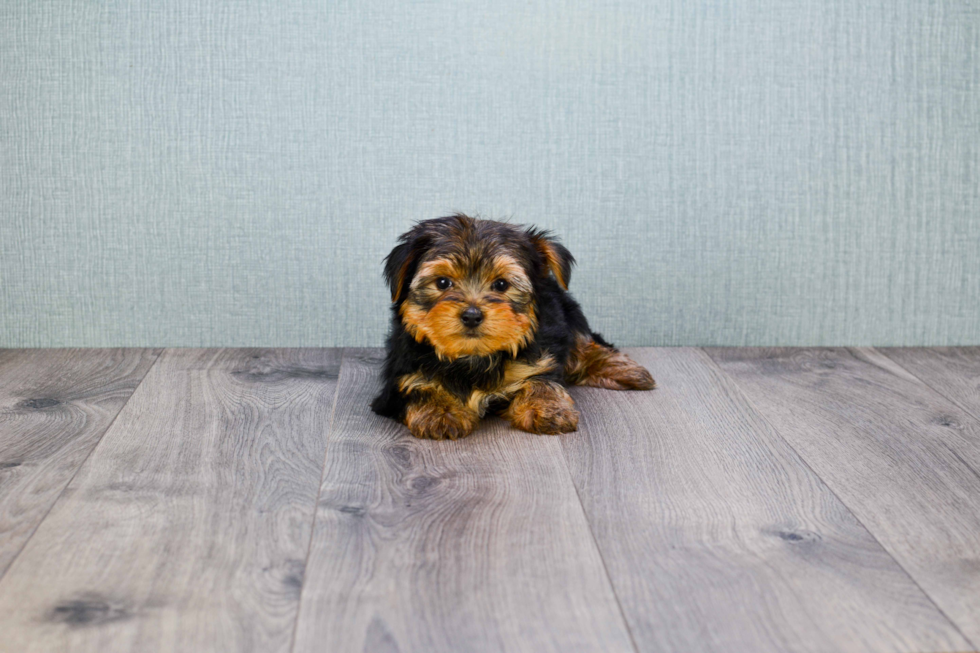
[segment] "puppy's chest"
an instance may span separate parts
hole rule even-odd
[[[510,361],[497,361],[496,364],[486,366],[472,365],[465,362],[458,362],[438,371],[434,377],[444,388],[464,401],[475,391],[486,393],[495,391],[503,383]]]
[[[533,360],[505,360],[491,370],[487,370],[459,378],[443,379],[443,386],[472,407],[481,406],[483,412],[490,403],[496,401],[508,401],[536,378],[555,369],[555,363],[551,355],[545,355]]]

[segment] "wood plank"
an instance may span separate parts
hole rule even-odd
[[[0,583],[0,630],[5,651],[288,651],[294,626],[340,360],[339,350],[166,350]]]
[[[647,651],[780,651],[924,651],[968,649],[968,643],[919,588],[785,442],[749,405],[744,397],[701,350],[687,349],[633,349],[628,353],[654,373],[660,388],[653,392],[616,392],[578,387],[572,391],[582,413],[580,431],[561,440],[589,520],[638,648]]]
[[[880,348],[881,352],[917,377],[939,393],[959,405],[976,418],[980,420],[980,347],[950,347],[948,348]]]
[[[717,349],[708,353],[731,375],[753,403],[975,645],[980,641],[980,437],[978,421],[874,349]]]
[[[31,349],[27,350],[0,350],[0,579],[80,466],[98,442],[158,356],[161,350],[139,349]]]
[[[513,431],[498,419],[486,420],[473,435],[458,441],[424,441],[413,438],[403,426],[370,413],[369,402],[378,388],[381,351],[346,350],[333,426],[297,630],[296,651],[426,651],[495,650],[541,652],[632,651],[627,631],[596,550],[562,456],[559,438]]]

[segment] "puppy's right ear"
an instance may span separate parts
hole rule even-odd
[[[389,287],[393,303],[402,300],[407,293],[411,280],[414,276],[420,258],[428,246],[428,238],[417,228],[399,236],[400,243],[389,254],[385,259],[384,278]]]
[[[553,275],[562,288],[567,290],[572,267],[576,262],[570,251],[558,242],[550,232],[535,228],[530,228],[525,232],[530,241],[533,248],[540,256],[546,267]]]

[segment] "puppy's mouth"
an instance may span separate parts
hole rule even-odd
[[[482,335],[479,328],[469,328],[464,330],[462,334],[464,338],[471,339],[478,339],[482,337]]]

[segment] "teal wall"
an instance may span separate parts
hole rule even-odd
[[[580,261],[571,285],[596,327],[617,343],[632,345],[980,344],[980,4],[973,0],[643,0],[454,2],[149,0],[132,2],[7,0],[0,13],[0,346],[131,345],[375,345],[383,342],[388,298],[380,276],[380,260],[412,221],[457,210],[555,228]]]

